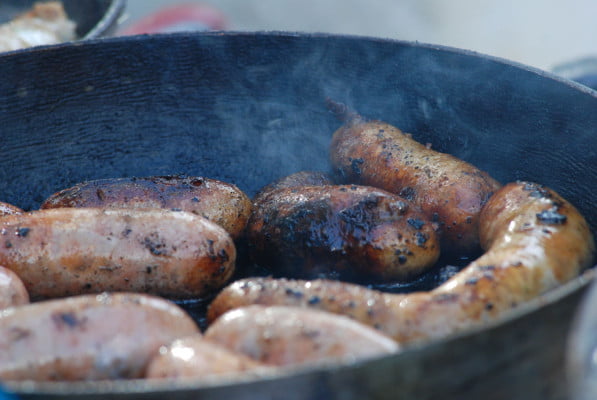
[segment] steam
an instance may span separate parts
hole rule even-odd
[[[597,127],[596,99],[592,93],[544,74],[498,60],[439,47],[372,39],[320,35],[211,33],[198,36],[181,35],[173,37],[149,38],[142,43],[123,41],[93,58],[97,50],[81,46],[34,54],[17,54],[1,64],[0,111],[3,122],[0,180],[4,200],[29,209],[53,191],[82,180],[110,177],[161,174],[201,175],[232,182],[250,195],[277,178],[305,169],[329,172],[329,147],[332,134],[342,124],[326,106],[326,98],[342,103],[367,119],[382,120],[412,134],[417,141],[431,144],[433,149],[455,155],[483,169],[503,183],[521,178],[546,184],[564,195],[586,215],[594,229],[597,225],[597,215],[590,197],[596,177],[597,152],[592,145]],[[81,60],[81,65],[60,63],[61,68],[47,68],[62,58]]]

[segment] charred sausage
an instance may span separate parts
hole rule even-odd
[[[324,277],[338,277],[345,280],[384,281],[408,278],[433,265],[439,257],[439,245],[434,228],[417,209],[401,198],[388,192],[373,187],[328,185],[324,186],[306,186],[274,189],[256,201],[247,229],[247,236],[252,257],[258,264],[271,268],[275,275],[309,278]]]
[[[379,121],[366,121],[359,117],[353,115],[348,122],[337,130],[333,136],[330,153],[331,161],[342,180],[346,182],[378,187],[399,195],[418,205],[428,218],[438,223],[441,231],[442,250],[448,252],[466,253],[479,248],[478,230],[479,216],[482,207],[493,193],[500,187],[499,183],[487,174],[470,164],[451,155],[435,151],[416,141],[408,134],[389,124]]]
[[[4,267],[0,266],[0,310],[10,307],[29,303],[29,295],[22,281],[14,272]]]
[[[592,263],[595,250],[594,240],[586,221],[572,205],[552,190],[534,183],[516,182],[505,186],[496,192],[483,209],[480,219],[481,242],[488,251],[457,274],[432,291],[406,294],[389,294],[346,283],[325,280],[305,281],[279,280],[264,278],[237,281],[223,290],[210,305],[208,315],[210,320],[233,308],[254,304],[276,304],[311,307],[346,315],[376,328],[401,343],[423,341],[446,336],[495,319],[511,309],[573,278]]]
[[[229,378],[235,375],[251,375],[266,374],[269,368],[265,365],[254,360],[243,354],[231,351],[215,342],[206,339],[200,334],[176,340],[168,346],[162,346],[158,354],[153,357],[147,368],[146,378],[153,379],[167,378],[169,379],[194,378],[194,380],[218,377],[224,377]]]
[[[23,210],[11,204],[3,202],[0,202],[0,216],[18,214],[25,212]]]
[[[54,194],[41,204],[41,208],[76,207],[123,208],[159,208],[174,209],[191,212],[202,216],[224,227],[233,238],[237,238],[243,231],[249,217],[251,208],[251,202],[247,195],[234,185],[216,180],[200,177],[176,176],[156,176],[149,177],[105,179],[83,182]]]
[[[142,377],[149,361],[162,345],[166,345],[180,337],[198,334],[198,326],[176,305],[160,298],[138,294],[105,294],[87,295],[30,304],[5,310],[0,315],[0,381],[19,380],[54,381],[92,380]]]
[[[355,360],[396,352],[400,349],[396,342],[372,328],[346,317],[316,310],[302,308],[278,306],[268,307],[253,305],[228,312],[220,317],[207,329],[205,336],[208,340],[212,340],[233,351],[244,354],[262,363],[281,366],[317,363],[344,360]]]
[[[32,299],[58,297],[107,291],[126,291],[151,293],[175,299],[202,297],[214,290],[223,286],[234,271],[236,252],[233,241],[224,229],[204,218],[191,213],[156,209],[151,210],[75,208],[58,208],[42,210],[0,218],[0,264],[14,271],[22,279]]]

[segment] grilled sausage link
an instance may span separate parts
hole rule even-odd
[[[243,354],[231,351],[215,342],[206,339],[200,334],[175,340],[168,346],[161,347],[159,353],[153,357],[148,366],[145,377],[151,379],[169,379],[192,378],[196,381],[200,379],[212,379],[216,377],[223,377],[227,379],[236,376],[249,374],[253,376],[268,374],[269,367],[250,358]]]
[[[389,294],[346,283],[325,280],[299,281],[267,279],[248,279],[235,282],[223,290],[209,306],[208,319],[213,320],[226,311],[251,304],[276,304],[311,307],[346,315],[378,329],[401,343],[424,341],[446,336],[495,319],[511,309],[573,278],[592,263],[595,250],[594,240],[586,221],[572,205],[552,190],[534,183],[518,182],[507,185],[496,192],[483,209],[480,219],[481,241],[487,252],[433,291],[405,294]]]
[[[290,277],[314,278],[319,277],[338,277],[348,280],[383,281],[406,278],[417,274],[435,263],[439,255],[439,246],[433,226],[427,222],[418,210],[396,195],[372,187],[327,185],[323,186],[307,186],[276,189],[261,197],[254,205],[247,229],[247,236],[253,258],[259,264],[271,268],[274,274]]]
[[[14,271],[22,279],[32,299],[59,297],[107,291],[145,292],[175,299],[202,297],[225,284],[234,271],[236,251],[233,241],[224,229],[202,217],[190,213],[157,209],[145,210],[77,208],[58,208],[42,210],[0,218],[0,264]]]
[[[18,214],[25,212],[23,210],[11,204],[3,202],[0,202],[0,216]]]
[[[10,307],[29,303],[29,295],[21,279],[12,271],[4,267],[0,266],[0,310]]]
[[[346,182],[378,187],[399,195],[418,205],[429,219],[439,223],[441,233],[442,251],[461,253],[471,252],[479,247],[478,232],[479,214],[483,205],[500,186],[498,182],[482,171],[470,164],[451,155],[435,151],[412,139],[411,135],[404,133],[394,126],[378,121],[367,122],[358,116],[354,116],[333,134],[330,152],[331,162],[341,178]]]
[[[199,330],[192,319],[176,305],[160,298],[138,294],[104,294],[90,295],[40,302],[4,310],[0,316],[0,381],[21,380],[54,381],[92,380],[142,377],[149,361],[162,345],[166,345],[180,337],[198,334]]]
[[[205,338],[216,342],[232,351],[244,354],[262,363],[280,366],[307,364],[346,360],[352,361],[399,351],[398,344],[383,334],[365,325],[346,317],[316,310],[302,308],[278,306],[268,307],[253,305],[228,312],[216,320],[205,332]]]
[[[176,176],[154,176],[152,177],[139,177],[95,180],[80,183],[72,187],[57,192],[44,201],[41,205],[41,209],[65,207],[131,208],[155,208],[176,209],[200,215],[224,227],[233,238],[238,238],[245,228],[251,209],[251,202],[247,195],[234,185],[216,180],[200,177]]]

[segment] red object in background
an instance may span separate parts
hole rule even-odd
[[[227,28],[227,19],[223,13],[210,5],[204,4],[179,4],[163,8],[133,23],[133,24],[119,32],[120,35],[132,35],[150,33],[164,33],[180,31],[189,31],[222,30]]]

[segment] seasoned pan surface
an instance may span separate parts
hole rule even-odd
[[[329,170],[328,148],[331,135],[340,124],[324,105],[327,97],[346,104],[369,118],[381,119],[414,133],[415,138],[481,167],[503,183],[521,178],[550,185],[577,206],[596,231],[597,211],[593,205],[594,184],[597,180],[597,154],[592,145],[597,129],[597,98],[592,90],[526,67],[464,51],[435,46],[369,38],[285,33],[197,33],[110,39],[1,55],[0,70],[0,186],[1,200],[33,210],[51,193],[80,181],[99,178],[175,174],[201,175],[232,182],[250,194],[277,178],[302,169]],[[102,398],[108,392],[116,398],[163,398],[166,393],[183,398],[274,398],[283,393],[288,398],[436,398],[440,392],[443,398],[564,398],[566,388],[562,377],[563,345],[571,315],[592,273],[533,303],[492,328],[378,360],[346,366],[301,372],[271,380],[204,388],[186,384],[178,386],[150,386],[143,382],[120,382],[104,384],[19,386],[14,388],[26,397]]]

